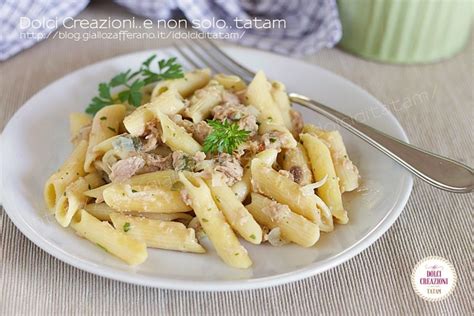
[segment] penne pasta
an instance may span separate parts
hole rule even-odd
[[[164,221],[156,219],[151,219],[140,217],[129,216],[118,213],[112,213],[110,216],[113,224],[116,229],[137,240],[145,242],[148,247],[187,252],[201,253],[205,253],[205,249],[199,244],[196,238],[194,229],[188,228],[183,224],[178,222]]]
[[[85,210],[91,215],[102,221],[110,221],[110,214],[113,213],[117,213],[117,211],[109,206],[105,203],[89,203],[91,204],[87,204],[84,206],[84,210]]]
[[[63,195],[59,199],[55,207],[55,217],[59,224],[64,227],[68,226],[72,218],[78,210],[84,208],[89,198],[83,193],[90,188],[94,188],[100,185],[104,182],[98,173],[92,173],[78,179],[68,185]]]
[[[357,167],[352,162],[349,157],[341,135],[338,131],[324,131],[311,124],[306,124],[303,129],[303,132],[311,134],[316,136],[323,140],[328,147],[333,161],[336,174],[339,179],[339,184],[341,193],[352,191],[359,187],[359,173]]]
[[[125,134],[119,134],[121,135],[116,135],[106,139],[103,141],[95,145],[92,150],[93,150],[94,154],[95,152],[98,156],[102,156],[107,152],[113,149],[113,145],[115,141],[117,141],[120,137],[124,137]]]
[[[157,118],[159,113],[163,113],[167,115],[173,115],[178,113],[185,108],[185,105],[182,98],[176,89],[169,89],[156,98],[150,103],[142,105],[130,114],[124,118],[123,122],[126,129],[133,136],[144,135],[147,123],[152,121]]]
[[[208,85],[201,89],[197,91],[195,95],[190,99],[190,106],[186,109],[185,113],[187,117],[191,118],[194,123],[197,123],[203,120],[210,115],[213,108],[219,104],[222,100],[222,94],[224,91],[224,87],[214,80],[211,80]]]
[[[157,84],[153,90],[151,97],[152,102],[153,101],[166,91],[170,89],[175,89],[179,92],[181,96],[185,98],[191,95],[195,91],[205,86],[210,80],[211,74],[209,69],[199,69],[191,72],[186,73],[183,78],[163,81]]]
[[[260,123],[259,134],[269,133],[273,131],[279,132],[278,138],[285,139],[281,148],[294,148],[297,143],[290,131],[286,126],[280,107],[275,101],[272,95],[272,86],[268,81],[265,75],[262,71],[259,71],[247,88],[245,96],[245,104],[255,106],[260,112],[257,118]],[[280,95],[278,102],[282,102]]]
[[[250,168],[251,166],[251,162],[249,162],[244,169],[244,173],[241,180],[234,184],[231,188],[236,196],[240,201],[244,201],[250,192],[252,187],[251,182],[251,172]],[[259,153],[254,157],[261,159],[267,166],[271,167],[275,163],[278,154],[277,150],[273,149],[268,149]]]
[[[82,209],[74,216],[71,222],[71,226],[76,232],[80,236],[90,241],[98,246],[105,251],[114,255],[123,260],[130,265],[136,265],[145,261],[148,255],[145,243],[137,240],[114,228],[107,222],[102,222]]]
[[[182,111],[185,107],[182,97],[176,89],[169,89],[163,93],[157,98],[147,105],[150,111],[152,111],[156,117],[158,113],[163,113],[167,115],[173,115],[178,113]]]
[[[133,211],[140,212],[164,213],[187,212],[192,209],[184,203],[178,191],[174,191],[152,186],[143,186],[124,184],[113,184],[103,191],[103,198],[107,205],[121,212]]]
[[[308,157],[306,151],[302,145],[299,142],[296,147],[288,149],[283,149],[280,155],[279,159],[280,165],[283,169],[288,171],[293,177],[295,182],[301,185],[306,185],[312,183],[312,178],[313,178],[311,169],[310,169]]]
[[[182,212],[174,213],[152,213],[128,211],[124,212],[120,212],[112,208],[105,203],[92,203],[85,205],[84,209],[89,213],[95,217],[103,221],[111,221],[110,215],[117,213],[130,216],[137,217],[141,217],[150,219],[154,219],[164,221],[171,221],[176,220],[181,221],[186,223],[192,220],[193,216],[187,213]]]
[[[92,172],[94,168],[92,164],[99,156],[94,150],[95,146],[105,140],[118,134],[119,127],[125,115],[125,105],[117,104],[104,107],[94,116],[93,120],[86,157],[84,165],[84,170],[87,172]]]
[[[70,134],[71,138],[74,138],[80,131],[83,127],[87,126],[92,124],[92,118],[93,117],[88,114],[80,112],[74,112],[69,115],[70,127]]]
[[[342,203],[342,193],[356,189],[359,183],[358,170],[349,158],[341,136],[338,131],[324,131],[311,124],[304,125],[303,116],[293,109],[284,84],[278,81],[269,81],[262,71],[257,72],[249,85],[236,75],[218,74],[212,77],[209,69],[199,69],[184,74],[175,57],[156,61],[156,55],[151,55],[136,71],[128,70],[99,85],[99,94],[92,100],[85,113],[96,113],[93,117],[82,113],[73,113],[69,116],[71,141],[75,147],[69,158],[46,182],[43,193],[46,204],[60,226],[70,227],[83,237],[131,265],[139,264],[147,258],[147,247],[195,253],[207,252],[198,240],[207,237],[222,260],[231,267],[245,269],[252,266],[252,260],[239,240],[239,236],[256,246],[267,240],[274,247],[290,242],[309,248],[319,240],[320,232],[334,231],[334,223],[347,223],[348,217]],[[123,104],[107,105],[110,100],[128,100]],[[155,74],[151,67],[157,65],[161,74]],[[116,91],[124,83],[124,90]]]
[[[70,133],[71,141],[75,147],[80,141],[84,139],[88,139],[90,131],[90,126],[92,123],[92,117],[85,113],[78,112],[74,112],[69,115],[70,127]]]
[[[305,133],[300,135],[301,140],[308,153],[311,164],[314,177],[316,181],[320,181],[325,177],[327,177],[326,183],[317,189],[318,196],[327,204],[331,211],[331,212],[338,222],[344,224],[348,222],[348,217],[346,212],[343,207],[341,192],[339,188],[338,178],[337,178],[331,156],[328,147],[320,140],[316,136]]]
[[[84,167],[84,163],[88,146],[87,140],[82,140],[76,147],[69,158],[64,163],[47,181],[45,184],[43,195],[47,206],[50,212],[54,212],[55,206],[58,200],[64,193],[68,185],[80,177],[85,175]]]
[[[247,208],[256,220],[261,224],[266,226],[271,229],[279,226],[283,238],[304,247],[312,247],[319,239],[320,234],[318,225],[306,219],[306,218],[291,211],[288,206],[276,202],[262,195],[253,192],[251,195],[252,203],[246,206]]]
[[[224,88],[233,92],[241,91],[245,89],[247,86],[245,82],[239,77],[235,75],[217,74],[216,74],[213,79],[215,80],[224,87]]]
[[[219,256],[224,262],[233,267],[240,268],[246,268],[251,267],[252,263],[245,248],[240,243],[229,224],[226,221],[224,216],[213,200],[211,193],[208,187],[202,179],[191,174],[180,172],[179,175],[181,181],[184,185],[186,192],[189,196],[194,211],[207,235],[214,246]]]
[[[131,185],[147,185],[160,187],[171,190],[173,186],[179,179],[176,171],[172,170],[162,170],[164,171],[159,171],[136,175],[130,178],[127,183]],[[83,193],[88,196],[96,199],[103,200],[103,191],[107,188],[113,184],[107,184]]]
[[[254,191],[275,199],[277,202],[288,205],[292,211],[305,217],[311,221],[316,223],[320,223],[320,216],[317,208],[311,196],[304,195],[299,185],[287,177],[279,173],[267,165],[258,158],[254,158],[251,163],[251,171]]]
[[[261,228],[248,211],[236,196],[232,190],[232,189],[227,186],[213,186],[208,182],[207,182],[212,194],[214,201],[225,217],[227,221],[234,230],[247,241],[254,244],[260,244],[262,240],[262,230]]]
[[[197,152],[203,150],[201,146],[192,136],[188,134],[184,128],[177,125],[166,115],[162,113],[159,113],[158,116],[162,129],[162,141],[167,145],[174,151],[182,151],[187,154],[192,155]]]
[[[245,97],[245,101],[246,105],[251,105],[256,107],[260,112],[258,118],[259,122],[268,124],[285,126],[283,118],[280,109],[273,99],[271,93],[271,85],[268,81],[263,71],[258,71],[252,81],[247,88]]]
[[[288,130],[292,130],[293,127],[290,112],[290,107],[291,109],[290,101],[286,92],[286,88],[285,88],[284,84],[278,81],[272,81],[270,93],[274,101],[277,105],[281,113],[283,119],[284,125]]]

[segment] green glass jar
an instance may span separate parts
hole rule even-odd
[[[391,63],[424,63],[433,62],[450,57],[462,50],[469,37],[471,29],[471,19],[474,5],[472,0],[338,0],[339,12],[343,29],[343,36],[339,45],[343,49],[366,58]]]

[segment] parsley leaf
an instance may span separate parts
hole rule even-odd
[[[225,152],[230,154],[242,143],[247,140],[250,133],[249,131],[239,129],[238,123],[231,123],[226,120],[222,121],[214,120],[207,120],[208,124],[211,126],[212,130],[210,134],[205,138],[203,146],[203,151],[206,153],[221,153]]]
[[[152,55],[142,63],[139,69],[133,72],[129,69],[114,76],[108,83],[104,82],[100,83],[98,87],[98,96],[95,96],[91,101],[85,112],[94,115],[101,109],[106,106],[118,103],[127,103],[136,107],[140,106],[143,95],[142,90],[144,86],[163,80],[174,79],[180,78],[184,76],[181,65],[177,62],[175,57],[160,60],[157,62],[159,71],[155,73],[151,68],[152,62],[156,59],[156,55]],[[122,89],[115,97],[111,91],[112,89],[118,87]]]
[[[129,222],[126,222],[123,226],[123,230],[124,232],[128,232],[130,230],[131,226]]]

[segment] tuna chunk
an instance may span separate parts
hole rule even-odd
[[[133,156],[119,161],[113,165],[111,169],[112,171],[110,175],[110,180],[113,182],[123,182],[127,180],[137,173],[141,169],[145,166],[145,160],[141,157],[137,156]]]
[[[204,142],[204,141],[211,131],[211,127],[204,121],[201,121],[194,125],[193,136],[195,140],[201,144],[205,143]]]
[[[255,135],[258,129],[257,121],[256,117],[255,108],[242,105],[239,104],[235,105],[227,104],[214,107],[212,112],[213,118],[221,121],[226,120],[233,122],[238,122],[239,128],[251,132],[250,136]]]
[[[261,138],[261,142],[263,143],[265,149],[274,149],[279,150],[282,148],[287,148],[291,147],[291,143],[294,142],[293,137],[292,139],[291,134],[275,130],[267,133],[263,134]]]
[[[290,112],[291,121],[292,125],[292,132],[293,136],[297,139],[299,139],[299,134],[303,131],[304,123],[301,113],[295,110],[291,109]]]
[[[157,154],[152,154],[145,153],[141,154],[141,156],[145,161],[145,165],[143,169],[140,170],[136,173],[145,173],[158,171],[167,170],[172,168],[172,159],[171,154],[166,156],[162,156]]]
[[[226,185],[230,186],[241,180],[243,175],[243,168],[238,160],[233,156],[226,153],[222,153],[217,157],[216,166],[214,171],[223,175],[224,177],[224,181]]]

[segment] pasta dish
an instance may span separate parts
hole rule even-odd
[[[47,181],[44,188],[44,197],[47,207],[61,226],[71,228],[80,236],[132,266],[146,261],[148,247],[202,254],[206,252],[200,241],[207,237],[224,263],[237,268],[249,268],[253,264],[244,243],[280,246],[290,242],[306,248],[315,246],[322,232],[331,233],[335,223],[346,224],[349,220],[342,201],[342,193],[357,189],[359,182],[359,172],[349,158],[339,131],[328,131],[303,122],[302,115],[292,108],[282,82],[269,80],[260,70],[249,84],[233,74],[213,74],[206,68],[184,73],[175,58],[157,61],[154,54],[135,71],[128,70],[99,85],[98,93],[84,113],[70,113],[70,135],[74,149],[67,160]]]

